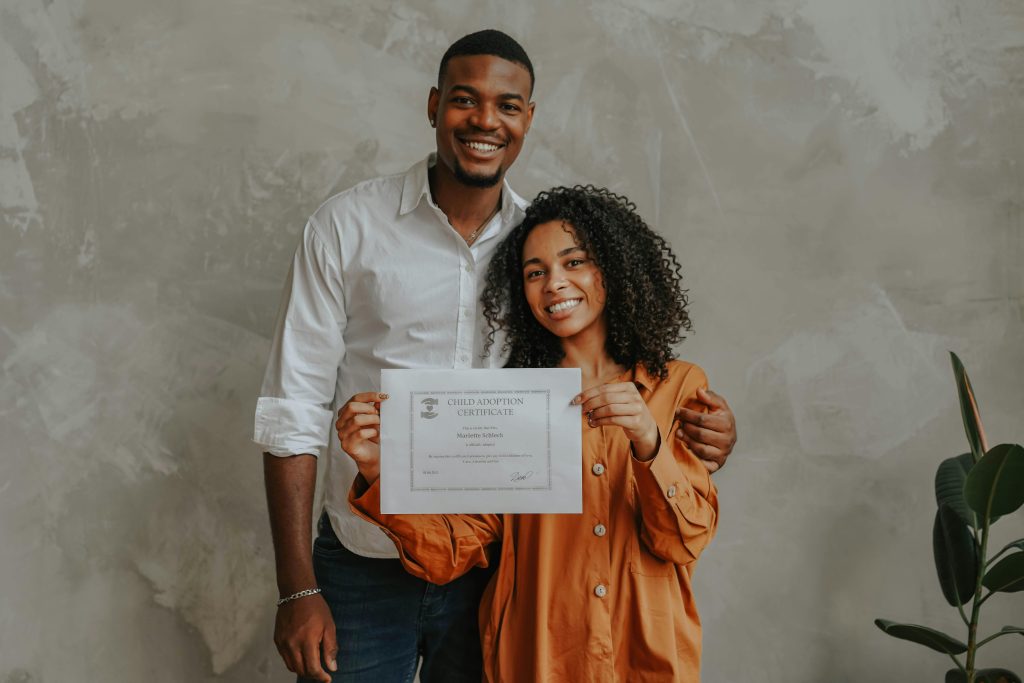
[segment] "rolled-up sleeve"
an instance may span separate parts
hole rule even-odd
[[[313,218],[306,225],[287,278],[268,362],[256,408],[253,440],[266,451],[279,456],[308,453],[319,456],[327,444],[333,418],[331,407],[335,392],[339,364],[345,352],[343,336],[346,324],[342,277],[337,256],[328,252]]]
[[[491,514],[384,514],[380,512],[380,480],[368,487],[362,477],[357,477],[349,492],[350,509],[357,515],[382,528],[394,543],[407,573],[435,584],[444,585],[465,574],[474,567],[488,567],[490,562],[489,549],[502,538],[504,524],[502,516]]]

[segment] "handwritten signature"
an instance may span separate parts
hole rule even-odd
[[[510,481],[515,482],[519,482],[527,480],[533,476],[534,471],[527,471],[522,473],[518,472],[513,472],[510,476]]]

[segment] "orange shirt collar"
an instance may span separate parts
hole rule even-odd
[[[643,363],[637,363],[633,368],[626,373],[627,381],[631,381],[639,385],[639,387],[649,395],[659,382],[658,378],[650,374]]]

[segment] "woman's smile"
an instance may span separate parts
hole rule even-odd
[[[553,319],[562,319],[572,314],[569,312],[576,308],[582,302],[582,298],[574,298],[570,299],[562,299],[544,308]]]

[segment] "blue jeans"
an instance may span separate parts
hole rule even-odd
[[[338,671],[332,675],[332,683],[412,683],[421,656],[423,661],[420,676],[421,683],[479,683],[482,677],[482,663],[477,616],[480,597],[493,572],[493,568],[471,570],[468,574],[444,586],[432,584],[407,574],[399,560],[367,558],[351,552],[340,543],[325,515],[320,519],[318,536],[314,544],[314,569],[319,586],[335,621],[339,651],[337,657]]]

